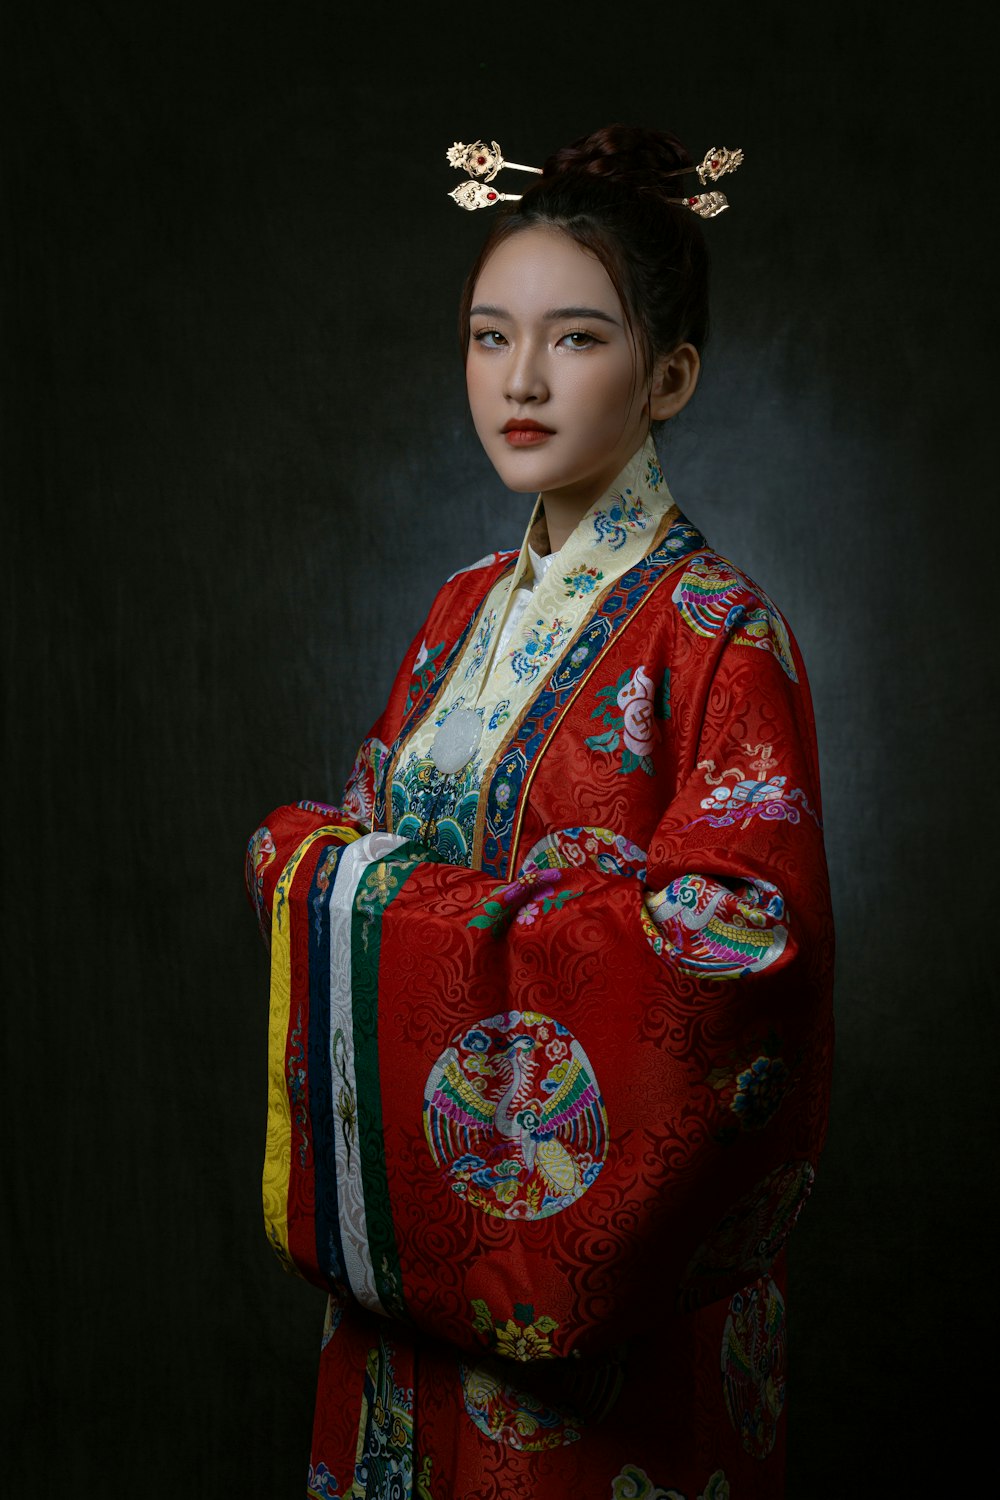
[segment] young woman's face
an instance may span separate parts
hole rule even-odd
[[[602,495],[646,437],[650,421],[646,374],[615,289],[599,260],[558,229],[536,226],[503,240],[484,266],[473,292],[467,360],[467,386],[474,424],[485,449],[504,483],[518,493],[539,491],[589,506]]]

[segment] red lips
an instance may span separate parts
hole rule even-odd
[[[540,423],[530,419],[512,418],[500,429],[509,446],[533,446],[543,443],[550,436],[554,435],[554,431]]]

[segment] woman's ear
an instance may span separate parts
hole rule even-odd
[[[700,371],[700,357],[696,348],[689,343],[682,343],[668,355],[660,357],[654,364],[649,400],[649,412],[651,421],[664,420],[674,416],[688,403],[696,388]]]

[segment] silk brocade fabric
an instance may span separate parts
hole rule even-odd
[[[785,1242],[810,1191],[825,1132],[830,1068],[833,946],[812,711],[799,647],[774,603],[679,514],[648,443],[544,567],[527,550],[495,554],[449,580],[437,597],[337,805],[305,801],[276,809],[250,840],[246,883],[271,955],[268,1129],[263,1193],[267,1236],[283,1265],[327,1291],[307,1495],[399,1500],[781,1500],[787,1339]],[[433,762],[434,735],[456,707],[480,716],[481,744],[465,770],[443,777]]]

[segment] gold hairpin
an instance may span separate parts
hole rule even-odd
[[[523,195],[503,193],[485,186],[505,167],[516,170],[542,175],[542,169],[504,160],[499,143],[478,141],[468,145],[457,142],[446,152],[450,165],[472,173],[473,177],[463,182],[448,194],[459,206],[470,211],[491,206],[501,201],[517,201]],[[715,181],[742,165],[745,156],[741,148],[713,148],[708,151],[700,164],[677,169],[663,175],[669,178],[697,174],[703,187],[707,180]],[[686,207],[701,218],[713,218],[730,207],[726,196],[717,190],[667,201],[673,204]]]
[[[493,188],[487,187],[486,183],[466,179],[448,194],[459,206],[470,211],[491,206],[499,201],[519,199],[522,195],[505,194]]]
[[[541,175],[543,169],[503,160],[500,145],[495,140],[489,146],[481,140],[468,145],[457,141],[446,153],[450,164],[457,169],[468,171],[475,177],[488,181],[492,180],[503,167]]]
[[[729,206],[728,200],[724,194],[716,191],[683,198],[667,199],[669,203],[686,207],[700,217],[705,218],[712,218],[724,212]]]
[[[715,181],[729,172],[736,170],[743,162],[745,156],[741,148],[730,149],[713,147],[708,151],[700,164],[678,169],[664,175],[671,177],[680,176],[696,173],[703,186],[707,180]]]
[[[744,159],[744,152],[738,148],[730,149],[712,147],[699,165],[680,169],[665,175],[672,177],[696,174],[703,186],[707,180],[715,181],[739,167]],[[713,191],[684,198],[670,199],[671,203],[687,207],[701,218],[712,218],[725,211],[730,206],[724,193]]]

